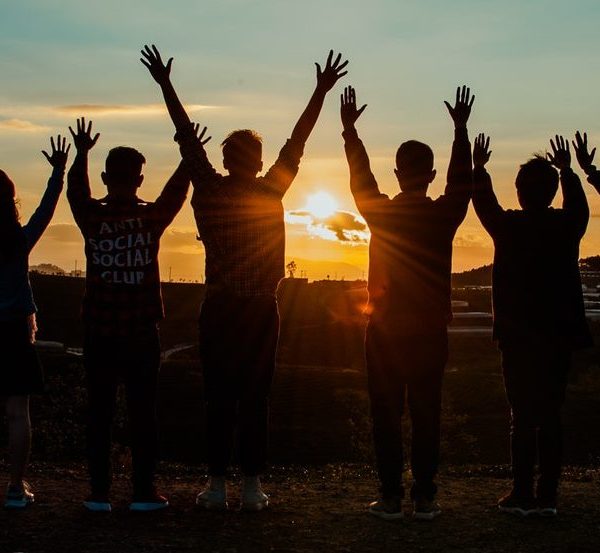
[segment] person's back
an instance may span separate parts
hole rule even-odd
[[[484,167],[490,158],[489,138],[480,133],[474,145],[473,201],[476,212],[483,225],[493,239],[495,248],[493,275],[494,336],[501,352],[504,383],[511,410],[511,448],[513,489],[498,500],[498,506],[501,511],[522,516],[537,513],[547,516],[557,515],[557,497],[562,458],[561,408],[565,397],[572,350],[592,344],[586,321],[578,263],[579,243],[585,232],[589,216],[587,201],[578,176],[570,169],[570,150],[562,137],[557,136],[548,160],[538,155],[520,167],[515,184],[521,209],[505,211],[499,204],[493,191],[491,178]],[[562,210],[550,207],[558,188],[559,174],[555,167],[559,169],[563,198]],[[535,459],[539,457],[539,477],[536,482]]]
[[[369,253],[369,271],[368,290],[374,316],[394,323],[398,332],[419,334],[434,327],[445,327],[451,318],[451,308],[450,304],[452,243],[460,220],[441,202],[428,197],[401,193],[366,216],[371,233]]]
[[[188,173],[180,164],[154,203],[145,203],[137,197],[137,189],[143,182],[142,167],[145,162],[143,155],[130,147],[119,147],[111,150],[106,159],[106,169],[101,176],[109,194],[103,199],[92,199],[87,168],[88,153],[100,135],[91,136],[91,121],[86,129],[85,119],[77,121],[77,133],[70,129],[78,152],[68,175],[68,199],[75,219],[84,237],[87,262],[86,289],[83,305],[84,335],[84,362],[88,395],[88,426],[87,445],[92,495],[83,504],[90,511],[111,511],[109,496],[112,478],[110,455],[111,443],[111,426],[115,408],[117,387],[122,380],[125,385],[131,432],[133,498],[129,509],[139,511],[157,510],[168,506],[168,501],[155,490],[154,473],[158,447],[156,412],[157,387],[161,353],[158,326],[163,316],[158,259],[160,237],[183,205],[189,185]]]
[[[366,106],[357,109],[354,88],[347,87],[342,97],[341,112],[346,154],[350,171],[350,187],[359,210],[369,226],[371,233],[369,253],[369,318],[365,338],[365,349],[376,461],[381,487],[381,498],[369,505],[369,512],[384,519],[394,519],[403,517],[402,500],[404,496],[402,473],[404,466],[401,423],[405,402],[408,403],[412,426],[411,466],[413,478],[411,493],[416,518],[431,520],[442,512],[435,500],[437,487],[434,481],[438,469],[442,380],[448,354],[447,324],[451,317],[450,291],[452,243],[456,231],[465,216],[470,198],[471,178],[471,155],[466,125],[473,101],[468,88],[457,89],[455,107],[446,104],[455,125],[455,136],[444,195],[433,201],[427,195],[428,187],[435,177],[433,152],[426,144],[413,140],[405,142],[397,150],[395,174],[402,192],[392,199],[380,192],[367,156],[354,124]]]
[[[56,144],[51,138],[52,153],[42,152],[53,168],[46,190],[38,207],[25,225],[21,225],[15,186],[6,173],[0,170],[0,349],[2,356],[0,367],[0,396],[5,402],[8,427],[8,451],[10,479],[4,501],[5,508],[22,509],[34,502],[34,494],[24,478],[31,442],[31,424],[29,412],[29,399],[31,394],[42,393],[44,388],[43,369],[34,346],[36,330],[36,308],[28,274],[28,258],[31,251],[44,232],[51,220],[63,186],[64,173],[69,148],[59,134]]]

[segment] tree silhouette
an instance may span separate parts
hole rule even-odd
[[[297,269],[297,265],[295,261],[293,260],[286,265],[286,269],[289,275],[289,278],[293,279],[295,277],[295,273]]]

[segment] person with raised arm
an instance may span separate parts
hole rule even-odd
[[[34,502],[34,495],[30,486],[24,479],[31,446],[31,425],[29,413],[29,396],[43,392],[44,384],[43,370],[34,347],[36,330],[36,308],[28,275],[28,259],[30,253],[50,223],[62,190],[65,170],[70,145],[66,146],[66,139],[58,135],[56,141],[51,137],[51,154],[41,151],[52,167],[52,172],[39,206],[26,224],[21,225],[14,184],[5,172],[0,170],[0,349],[3,357],[0,366],[0,397],[5,398],[6,412],[8,424],[9,481],[4,504],[6,508],[21,509]]]
[[[207,422],[209,484],[197,497],[197,505],[209,509],[228,509],[225,476],[231,460],[236,426],[241,469],[244,477],[241,507],[245,510],[260,510],[268,506],[268,498],[261,487],[260,476],[266,468],[268,433],[268,404],[275,364],[279,325],[276,292],[279,281],[284,277],[285,232],[282,199],[297,173],[304,146],[318,118],[327,93],[344,74],[348,62],[330,52],[324,69],[317,63],[317,84],[308,104],[272,167],[262,176],[257,176],[263,167],[261,138],[254,130],[235,130],[222,142],[223,164],[229,175],[222,176],[211,165],[170,80],[172,57],[164,64],[156,47],[145,46],[141,60],[161,88],[170,115],[176,129],[182,156],[188,167],[194,189],[192,203],[200,237],[206,252],[206,296],[200,312],[200,352],[204,375]]]
[[[564,402],[571,355],[574,350],[591,345],[591,336],[586,322],[579,266],[579,244],[585,232],[589,216],[587,201],[578,176],[572,171],[568,142],[558,135],[551,142],[552,152],[547,158],[535,156],[520,167],[515,182],[520,210],[503,210],[494,194],[491,178],[485,168],[490,157],[489,138],[480,133],[474,144],[473,204],[480,221],[494,241],[493,286],[493,333],[501,352],[504,381],[511,412],[511,452],[513,485],[511,491],[498,500],[500,511],[521,516],[536,514],[556,516],[562,453],[561,408]],[[560,181],[563,197],[562,210],[551,207]],[[539,477],[535,483],[535,459],[539,457]]]
[[[588,182],[593,185],[596,190],[600,193],[600,172],[593,163],[596,150],[594,147],[591,151],[588,150],[587,133],[581,135],[580,131],[577,131],[575,137],[575,141],[572,142],[576,155],[577,160],[581,168],[587,176]]]
[[[371,169],[368,155],[354,125],[366,107],[357,108],[355,90],[348,86],[341,97],[341,116],[345,149],[350,171],[350,187],[359,211],[366,221],[370,230],[368,294],[369,300],[365,347],[376,461],[381,486],[379,499],[370,504],[369,513],[388,520],[403,518],[403,455],[401,421],[406,397],[412,422],[411,464],[413,479],[410,495],[413,502],[413,514],[416,519],[431,520],[442,512],[435,499],[437,488],[435,481],[439,459],[442,379],[448,355],[447,326],[451,319],[451,266],[453,237],[466,214],[471,195],[471,156],[467,125],[474,99],[467,87],[457,89],[455,106],[445,102],[454,123],[454,138],[444,194],[435,200],[427,196],[428,188],[435,176],[433,151],[427,145],[415,140],[405,142],[397,149],[395,173],[401,192],[393,198],[381,193]]]
[[[159,321],[164,317],[158,260],[160,238],[183,205],[189,186],[189,175],[181,162],[154,203],[138,198],[137,191],[143,180],[142,167],[145,162],[144,156],[134,148],[122,146],[110,149],[101,177],[109,193],[101,199],[92,198],[88,174],[88,154],[99,138],[99,134],[92,135],[92,123],[82,118],[77,121],[77,131],[70,128],[76,149],[75,159],[69,171],[67,195],[75,220],[84,238],[86,258],[86,284],[82,313],[84,325],[84,359],[88,396],[87,452],[92,494],[83,503],[90,511],[110,511],[111,463],[111,427],[115,409],[117,387],[121,380],[125,386],[131,439],[133,496],[129,508],[134,511],[150,511],[168,507],[168,500],[158,493],[154,485],[154,476],[157,454],[156,396],[160,364]]]

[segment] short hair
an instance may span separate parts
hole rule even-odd
[[[262,137],[256,132],[249,129],[240,129],[232,132],[225,138],[221,144],[224,159],[239,159],[248,155],[248,152],[253,152],[261,153],[262,149]]]
[[[0,222],[3,224],[11,224],[19,222],[19,214],[17,206],[16,193],[16,188],[13,182],[4,171],[0,170]]]
[[[396,153],[396,168],[410,176],[426,176],[433,170],[434,160],[434,155],[432,149],[427,145],[421,142],[414,140],[410,140],[401,144]]]
[[[544,156],[536,153],[532,158],[522,165],[521,165],[515,181],[520,203],[524,207],[548,207],[552,202],[558,189],[559,180],[559,176],[558,172]]]
[[[108,175],[119,180],[131,180],[141,175],[142,167],[146,161],[145,157],[138,151],[134,148],[123,146],[119,146],[110,150],[105,162],[105,170]]]

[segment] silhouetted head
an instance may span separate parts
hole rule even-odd
[[[429,146],[421,142],[415,140],[411,140],[401,144],[396,153],[396,168],[394,171],[398,180],[400,187],[403,192],[426,192],[429,185],[435,177],[436,172],[433,168],[434,162],[434,156],[433,152]]]
[[[105,162],[105,170],[102,174],[102,179],[108,190],[109,195],[123,198],[135,196],[137,188],[141,185],[143,180],[142,167],[146,160],[140,152],[130,147],[120,146],[110,150]]]
[[[558,172],[547,159],[540,155],[536,155],[531,159],[521,166],[515,181],[519,203],[523,209],[540,209],[548,207],[552,202],[558,189],[559,180],[559,176]]]
[[[0,170],[0,222],[2,225],[9,224],[14,224],[18,222],[19,216],[16,200],[16,189],[14,184],[12,181],[4,171]]]
[[[17,205],[15,185],[5,172],[0,169],[0,258],[10,257],[12,253],[16,250],[23,238],[21,234],[17,234],[19,227],[19,214]]]
[[[245,178],[254,178],[262,169],[262,140],[259,134],[252,130],[247,129],[232,131],[221,144],[223,152],[223,165],[230,175]]]

